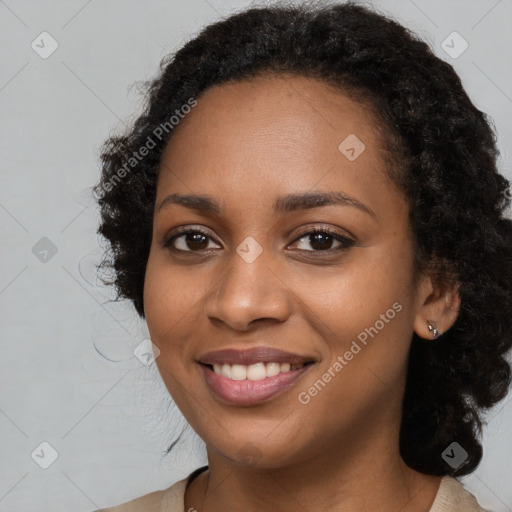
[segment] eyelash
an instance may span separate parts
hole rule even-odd
[[[338,232],[326,227],[324,228],[317,228],[302,232],[295,239],[292,243],[295,243],[308,235],[317,234],[328,234],[343,245],[333,249],[321,250],[299,250],[305,252],[310,253],[331,254],[340,251],[345,251],[355,244],[355,241],[347,237],[342,235]],[[173,245],[174,241],[184,235],[191,234],[201,234],[217,243],[207,232],[199,228],[191,229],[188,227],[184,227],[170,236],[164,239],[162,246],[167,248],[171,251],[177,253],[200,253],[200,251],[176,249]],[[211,249],[204,249],[203,251],[211,251]]]

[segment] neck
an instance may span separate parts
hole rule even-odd
[[[317,512],[352,512],[356,510],[378,510],[382,512],[429,512],[440,484],[441,477],[422,474],[408,467],[401,458],[398,449],[398,437],[391,440],[389,432],[362,432],[360,428],[356,439],[350,437],[350,442],[340,443],[334,451],[331,445],[318,451],[314,456],[275,467],[251,467],[235,463],[212,450],[208,450],[209,469],[198,476],[187,489],[185,497],[185,510],[194,509],[204,512],[224,512],[234,510],[285,512],[294,509],[310,510],[313,503]]]

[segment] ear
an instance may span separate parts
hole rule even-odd
[[[418,304],[414,322],[414,331],[419,337],[430,340],[434,338],[433,334],[429,329],[429,324],[436,325],[440,335],[448,331],[455,322],[459,312],[460,305],[459,284],[452,284],[436,282],[428,275],[422,275],[418,287]]]

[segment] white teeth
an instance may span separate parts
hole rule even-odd
[[[231,378],[231,365],[227,364],[223,364],[222,367],[221,374],[226,377]]]
[[[260,380],[265,378],[266,376],[266,371],[265,364],[261,362],[261,363],[254,364],[247,366],[247,379],[250,380]]]
[[[280,372],[280,364],[275,362],[271,362],[266,364],[266,375],[267,377],[271,377],[279,374]]]
[[[230,378],[234,380],[245,380],[247,376],[247,367],[244,365],[240,365],[236,364],[231,366],[231,376]]]
[[[216,374],[235,380],[247,380],[245,379],[256,381],[261,380],[267,377],[272,377],[277,375],[280,373],[285,373],[302,367],[303,364],[290,365],[290,363],[283,363],[273,362],[265,363],[262,362],[250,365],[233,364],[235,365],[213,363],[213,369]]]

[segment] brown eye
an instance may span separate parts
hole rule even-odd
[[[164,241],[163,245],[174,251],[189,252],[195,252],[210,249],[209,244],[212,239],[209,235],[197,229],[195,230],[186,230],[172,236]]]
[[[334,231],[327,229],[320,230],[316,230],[303,233],[296,241],[300,241],[304,240],[302,249],[299,246],[299,250],[304,250],[310,252],[316,252],[333,251],[347,249],[354,244],[354,241]],[[314,249],[312,251],[304,247],[308,245]],[[337,247],[332,247],[335,242],[339,243]]]
[[[315,253],[326,252],[332,252],[347,249],[356,243],[347,237],[335,231],[328,229],[317,229],[302,233],[294,242],[304,245],[298,250]],[[189,229],[185,229],[169,237],[163,242],[163,246],[175,252],[199,252],[213,249],[215,246],[208,245],[214,241],[207,233],[197,229],[193,230]],[[313,248],[308,250],[307,246]]]

